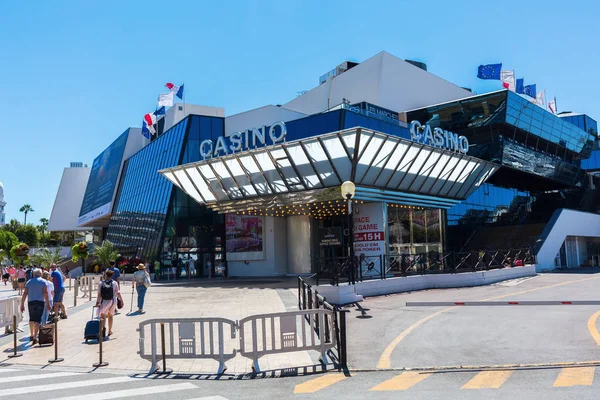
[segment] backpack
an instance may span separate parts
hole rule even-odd
[[[112,279],[108,280],[102,281],[101,288],[101,296],[102,300],[113,300],[114,296],[113,286],[112,284],[113,280]]]

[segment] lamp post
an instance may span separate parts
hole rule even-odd
[[[352,199],[355,194],[355,184],[350,181],[345,181],[341,186],[341,192],[342,196],[346,201],[347,206],[348,240],[348,251],[350,263],[351,273],[351,283],[354,284],[355,282],[355,270],[353,229],[352,206]]]

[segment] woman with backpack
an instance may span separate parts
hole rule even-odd
[[[105,274],[105,280],[99,282],[96,307],[100,307],[98,311],[104,330],[105,320],[108,319],[108,336],[112,336],[113,317],[117,307],[118,298],[122,302],[123,300],[121,296],[117,282],[112,279],[113,275],[113,271],[107,270]]]
[[[132,288],[135,287],[138,294],[137,307],[138,305],[138,313],[142,314],[144,313],[143,309],[146,292],[148,287],[150,287],[151,283],[149,274],[144,264],[140,263],[137,268],[139,269],[133,275],[132,284]]]

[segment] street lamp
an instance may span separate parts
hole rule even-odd
[[[346,200],[347,206],[348,240],[348,251],[350,263],[351,271],[351,279],[353,285],[355,282],[355,276],[354,253],[353,227],[352,210],[352,199],[355,194],[355,184],[350,181],[345,181],[341,186],[341,191],[342,197]]]

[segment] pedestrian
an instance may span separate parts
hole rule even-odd
[[[2,279],[6,287],[8,281],[10,277],[10,275],[6,266],[2,266]]]
[[[51,267],[52,272],[50,276],[54,285],[54,295],[53,297],[54,311],[57,318],[60,314],[61,319],[67,319],[66,309],[63,303],[63,299],[65,291],[64,278],[65,278],[60,269],[56,264],[51,264],[50,269]]]
[[[16,271],[14,265],[11,265],[9,268],[9,279],[11,283],[14,281],[15,281],[15,275]]]
[[[138,308],[138,313],[143,314],[144,310],[143,311],[145,297],[148,287],[150,287],[151,283],[150,277],[145,265],[140,263],[138,266],[138,270],[133,274],[132,283],[132,288],[135,287],[138,294],[137,304]]]
[[[154,272],[153,270],[154,275],[153,277],[155,281],[158,274],[159,276],[160,274],[161,265],[160,262],[157,258],[154,262]]]
[[[16,272],[16,276],[18,284],[18,295],[22,295],[23,291],[25,287],[26,279],[26,273],[23,265],[20,265],[18,270]]]
[[[50,306],[46,284],[42,277],[42,271],[37,268],[33,270],[33,277],[26,285],[21,300],[21,313],[23,313],[25,309],[25,302],[28,298],[28,303],[30,334],[30,339],[33,343],[33,345],[37,344],[37,335],[38,335],[44,309],[50,310]]]
[[[29,281],[32,277],[32,275],[33,269],[31,265],[29,265],[26,270],[26,281]]]
[[[110,266],[107,270],[107,271],[111,271],[113,272],[112,277],[117,283],[119,286],[119,290],[120,288],[120,271],[118,267],[116,266],[116,262],[114,261],[110,261]]]
[[[117,305],[117,299],[123,300],[121,296],[118,283],[113,278],[114,273],[112,270],[108,269],[105,274],[105,280],[100,282],[98,288],[96,307],[99,307],[98,313],[102,322],[102,331],[104,331],[106,318],[108,321],[108,334],[109,338],[113,334],[112,330],[113,324],[113,318]]]
[[[42,271],[42,277],[46,282],[46,288],[50,305],[50,309],[44,309],[41,320],[41,324],[43,325],[48,323],[48,318],[52,309],[53,305],[54,285],[51,279],[50,273],[47,271]]]

